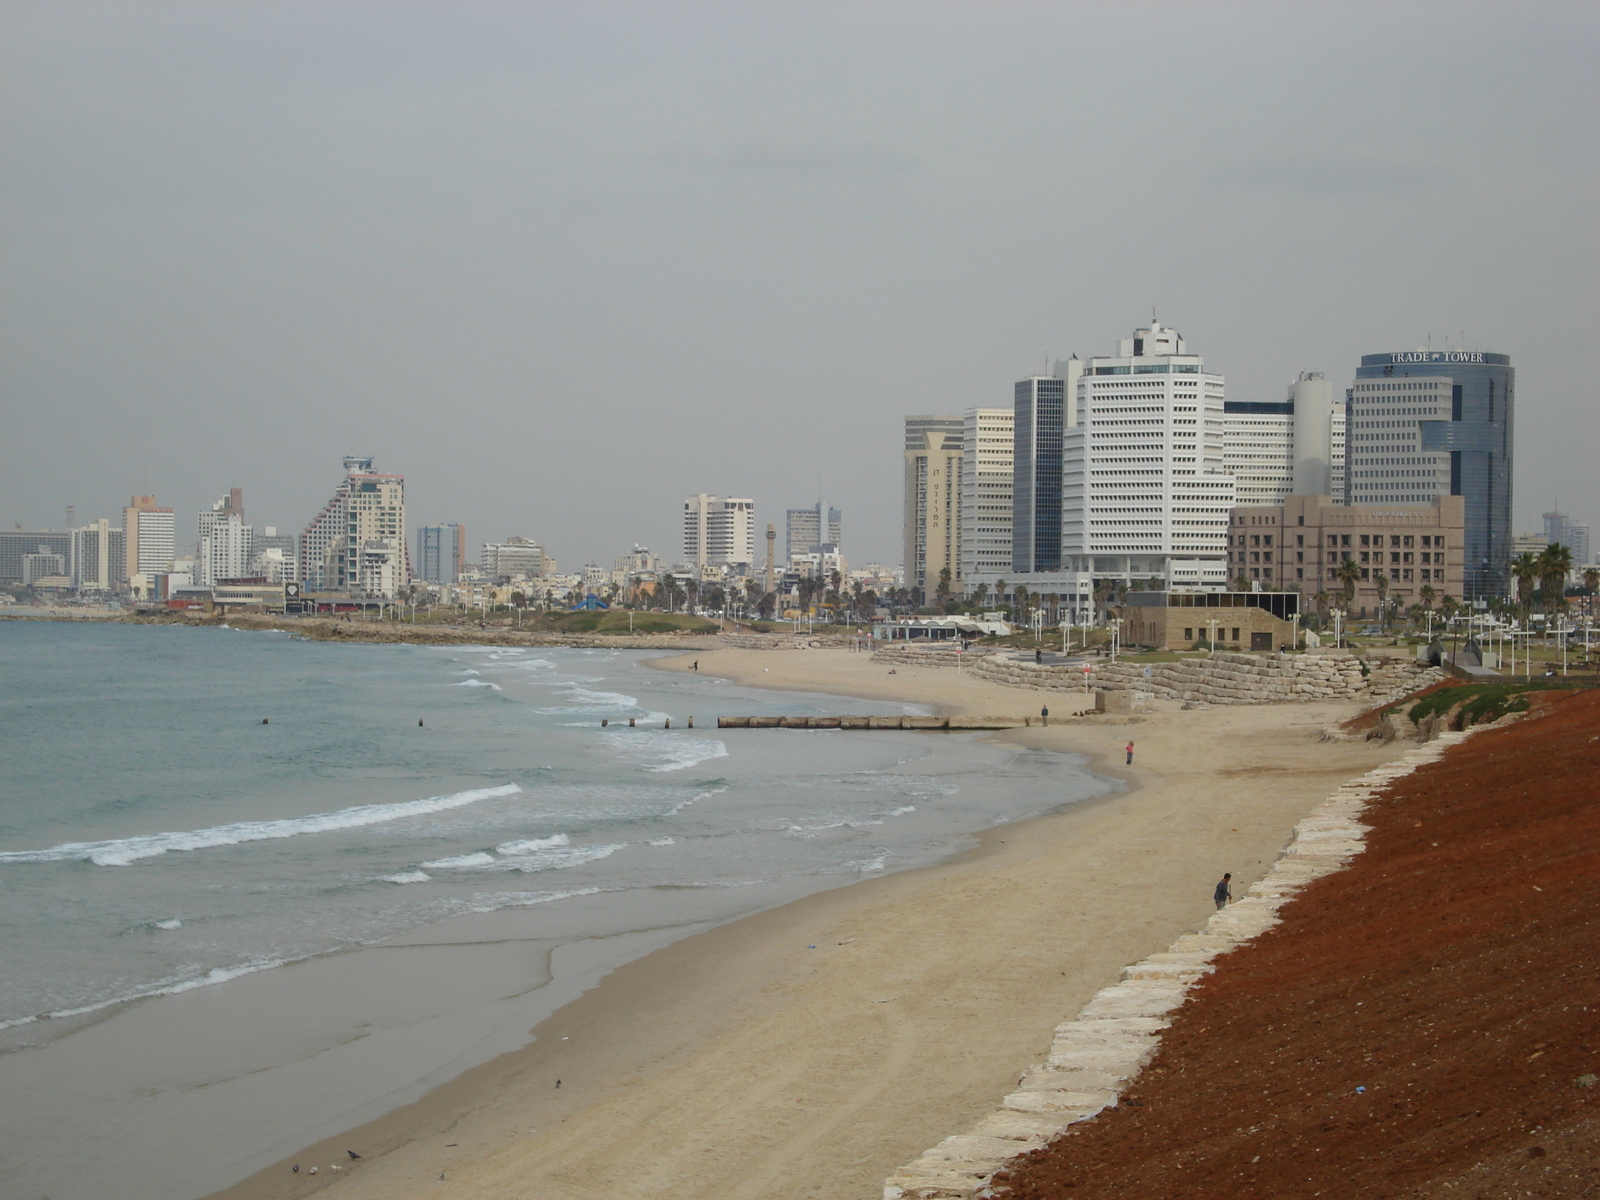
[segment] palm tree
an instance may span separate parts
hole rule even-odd
[[[1235,578],[1234,585],[1234,591],[1250,591],[1250,582],[1242,572]]]
[[[1518,596],[1517,601],[1520,609],[1525,612],[1531,608],[1536,586],[1540,576],[1540,566],[1539,559],[1530,553],[1524,553],[1511,562],[1511,572],[1517,583]]]
[[[1312,598],[1319,621],[1326,619],[1330,599],[1326,590],[1319,590]]]
[[[940,569],[935,594],[935,607],[942,614],[947,613],[952,591],[952,573],[950,568],[947,566]]]
[[[1342,585],[1344,597],[1344,606],[1348,610],[1353,604],[1361,577],[1360,569],[1354,559],[1348,557],[1335,569],[1334,576]]]
[[[974,603],[979,611],[981,611],[988,593],[988,585],[985,583],[979,583],[975,588],[972,594]]]
[[[1584,587],[1591,595],[1600,590],[1600,570],[1595,567],[1588,567],[1583,572],[1582,578]]]
[[[1391,583],[1390,578],[1380,573],[1373,576],[1373,581],[1378,593],[1380,628],[1387,626],[1387,599]]]
[[[1572,568],[1572,556],[1569,548],[1559,543],[1552,543],[1546,547],[1539,557],[1539,570],[1545,603],[1549,608],[1557,610],[1565,608],[1565,591],[1566,579]]]
[[[1431,609],[1433,608],[1437,593],[1431,584],[1424,584],[1419,590],[1419,598],[1424,609]]]
[[[998,579],[995,592],[997,605],[1002,612],[1007,610],[1007,582],[1003,579]]]

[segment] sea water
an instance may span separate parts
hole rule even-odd
[[[474,913],[527,912],[544,936],[568,939],[716,919],[950,855],[975,832],[1106,790],[1077,758],[985,743],[969,735],[715,729],[718,715],[919,712],[915,707],[742,687],[707,675],[651,670],[650,652],[560,648],[343,644],[222,628],[6,622],[0,635],[0,1049],[27,1055],[131,1005],[379,943]]]

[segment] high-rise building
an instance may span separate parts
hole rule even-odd
[[[254,553],[254,529],[245,523],[241,488],[232,488],[229,493],[197,516],[199,585],[203,587],[215,587],[221,580],[249,577]]]
[[[309,590],[361,593],[377,598],[389,596],[410,577],[404,510],[404,475],[376,473],[372,457],[346,456],[343,461],[346,475],[331,498],[300,536],[300,571]]]
[[[1061,568],[1062,540],[1062,471],[1063,433],[1068,411],[1083,364],[1075,357],[1057,364],[1054,376],[1033,376],[1014,384],[1013,454],[1013,496],[1010,570],[1023,573],[1056,571]]]
[[[1064,414],[1062,486],[1063,568],[1100,577],[1163,578],[1176,587],[1224,584],[1230,513],[1235,501],[1235,484],[1224,463],[1225,396],[1222,376],[1205,372],[1201,356],[1190,354],[1180,334],[1153,321],[1119,343],[1117,355],[1088,359],[1078,380],[1076,401]]]
[[[1347,395],[1347,504],[1430,505],[1439,496],[1462,495],[1465,509],[1464,591],[1472,599],[1505,596],[1510,587],[1512,457],[1514,424],[1514,371],[1508,355],[1474,351],[1420,351],[1364,355]]]
[[[105,517],[71,531],[70,569],[73,589],[83,592],[109,592],[126,581],[126,550],[123,529],[111,525]]]
[[[1321,372],[1303,372],[1288,388],[1286,400],[1279,402],[1225,400],[1224,467],[1235,479],[1238,505],[1279,505],[1290,495],[1329,495],[1342,502],[1344,497],[1345,406],[1342,400],[1335,400],[1332,386]]]
[[[720,498],[713,494],[701,493],[686,499],[683,506],[684,562],[695,567],[749,565],[755,561],[755,543],[753,501],[746,498]]]
[[[465,528],[458,523],[418,527],[415,569],[419,578],[430,583],[453,583],[459,580],[465,564]]]
[[[942,572],[948,570],[953,591],[960,580],[960,491],[964,430],[964,419],[958,416],[913,415],[905,417],[903,554],[906,586],[929,600],[937,590]]]
[[[963,413],[963,451],[961,467],[959,572],[964,582],[983,576],[1004,576],[1012,567],[1013,447],[1014,411],[1008,408],[972,408]]]
[[[836,554],[842,539],[842,521],[840,509],[826,508],[820,500],[815,507],[786,511],[786,558],[792,562],[796,556],[822,552],[824,545]]]
[[[171,573],[175,552],[175,513],[173,509],[157,507],[155,496],[135,495],[123,512],[126,576]]]
[[[1569,516],[1558,511],[1542,513],[1547,544],[1560,544],[1566,546],[1571,555],[1574,568],[1591,564],[1589,528],[1587,524],[1573,521]]]

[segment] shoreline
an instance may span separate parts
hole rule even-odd
[[[1196,926],[1207,912],[1214,862],[1228,862],[1242,886],[1268,867],[1302,813],[1341,781],[1397,755],[1385,748],[1315,742],[1314,730],[1352,707],[1322,704],[1273,709],[1230,708],[1152,715],[1138,731],[1078,724],[989,735],[1028,748],[1085,754],[1094,773],[1124,779],[1125,789],[977,834],[975,846],[939,863],[831,889],[680,936],[615,968],[532,1029],[533,1041],[481,1064],[377,1119],[302,1149],[296,1158],[332,1164],[347,1143],[362,1142],[357,1169],[313,1180],[288,1171],[288,1158],[212,1195],[233,1200],[302,1196],[334,1183],[349,1198],[435,1194],[440,1173],[487,1196],[521,1196],[537,1181],[562,1196],[800,1196],[817,1194],[820,1168],[828,1195],[875,1195],[888,1172],[987,1111],[1048,1043],[1050,1031],[1125,965]],[[706,673],[747,685],[935,705],[943,711],[1032,705],[1035,695],[932,669],[900,668],[892,679],[865,655],[724,650],[697,654]],[[1245,798],[1205,769],[1218,738],[1243,739],[1229,774],[1274,776],[1276,795]],[[1114,757],[1129,731],[1147,743],[1197,734],[1210,753],[1158,747],[1131,770]],[[764,1167],[731,1191],[717,1168],[731,1153],[756,1158]],[[822,1139],[847,1139],[851,1150],[820,1166],[807,1151]],[[650,661],[660,670],[686,669],[694,654]]]

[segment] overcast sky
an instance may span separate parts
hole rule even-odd
[[[1600,524],[1600,420],[1595,397],[1600,8],[1587,5],[811,3],[117,3],[99,6],[52,2],[0,6],[0,521],[34,526],[111,515],[137,491],[179,508],[179,539],[194,538],[193,511],[239,485],[252,522],[301,529],[333,491],[345,452],[406,475],[409,524],[464,521],[473,543],[517,533],[542,540],[566,568],[611,559],[637,541],[676,558],[682,497],[700,490],[755,498],[759,523],[822,497],[843,508],[848,558],[899,563],[901,416],[1010,403],[1012,381],[1067,353],[1105,354],[1155,307],[1240,399],[1279,399],[1298,370],[1322,370],[1343,387],[1363,353],[1458,345],[1510,354],[1517,369],[1516,526],[1530,529],[1551,503]]]

